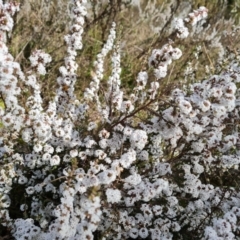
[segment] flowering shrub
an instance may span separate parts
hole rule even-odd
[[[158,90],[162,80],[168,73],[168,65],[182,57],[182,51],[169,43],[158,49],[154,49],[149,59],[149,69],[138,74],[135,86],[131,94],[127,95],[121,87],[121,60],[119,43],[116,39],[116,24],[113,23],[107,40],[101,51],[96,57],[91,81],[82,99],[77,99],[74,92],[74,86],[77,80],[77,51],[82,49],[82,37],[86,11],[86,0],[72,0],[73,6],[71,13],[72,23],[69,34],[65,36],[67,51],[63,66],[59,69],[60,75],[57,79],[58,86],[54,100],[50,102],[47,108],[43,108],[39,79],[46,74],[46,66],[51,60],[51,56],[41,50],[35,50],[30,57],[30,67],[25,73],[8,51],[6,33],[13,28],[13,14],[20,9],[16,2],[3,4],[1,0],[0,43],[0,94],[5,107],[0,110],[1,131],[0,146],[1,175],[0,180],[0,212],[2,229],[7,229],[15,239],[184,239],[235,239],[240,236],[240,199],[238,166],[240,161],[238,124],[239,126],[239,93],[236,87],[240,81],[240,70],[236,62],[232,62],[227,70],[201,82],[191,85],[187,91],[174,89],[170,97],[162,97]],[[201,7],[183,19],[174,19],[173,26],[176,36],[182,39],[188,37],[190,28],[202,23],[208,12],[205,7]],[[111,54],[112,70],[103,91],[101,83],[106,76],[104,70],[105,59]],[[21,97],[26,88],[32,95],[24,101]]]

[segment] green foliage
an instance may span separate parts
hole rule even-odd
[[[0,99],[0,108],[5,109],[5,105],[2,99]],[[3,125],[1,121],[0,122],[0,129],[3,128]]]

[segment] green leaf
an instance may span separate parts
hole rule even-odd
[[[0,99],[0,107],[3,109],[5,109],[5,105],[3,101],[3,100]]]
[[[0,108],[5,109],[5,105],[2,99],[0,99]],[[4,126],[2,122],[0,122],[0,129],[4,127]]]

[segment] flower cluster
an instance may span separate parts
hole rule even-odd
[[[174,21],[174,25],[173,23],[174,28],[177,32],[177,37],[182,39],[188,37],[189,33],[189,31],[187,27],[186,28],[185,23],[187,23],[193,26],[194,26],[200,21],[206,18],[209,10],[204,7],[200,7],[198,10],[194,10],[194,12],[189,14],[188,17],[183,20],[184,19],[176,18]]]
[[[164,78],[167,74],[167,66],[171,64],[172,62],[172,60],[176,60],[180,58],[182,54],[181,50],[178,48],[173,48],[171,45],[167,44],[166,45],[161,48],[163,49],[157,49],[153,50],[151,57],[149,59],[149,64],[153,66],[155,69],[154,73],[155,73],[156,78],[159,79]]]
[[[81,239],[150,239],[154,240],[171,239],[237,239],[240,235],[240,191],[239,187],[240,137],[238,129],[239,123],[240,95],[237,87],[240,81],[240,68],[235,62],[231,63],[228,70],[197,83],[192,84],[186,92],[180,89],[174,89],[170,96],[162,98],[159,93],[160,80],[168,74],[167,66],[182,56],[182,51],[168,43],[160,49],[153,50],[149,60],[149,69],[138,74],[135,87],[129,95],[121,88],[120,42],[116,42],[116,26],[114,22],[107,40],[95,61],[92,79],[89,86],[85,91],[83,99],[77,99],[74,93],[74,85],[77,79],[77,51],[83,48],[82,37],[86,13],[86,0],[72,0],[72,23],[69,34],[65,37],[67,52],[64,64],[59,70],[61,75],[57,79],[58,87],[55,98],[46,109],[42,106],[41,87],[38,81],[41,75],[47,74],[45,66],[52,58],[41,50],[35,50],[30,57],[30,68],[25,74],[9,52],[4,39],[0,38],[0,94],[4,107],[0,112],[0,199],[0,225],[7,228],[15,239],[62,239],[66,240]],[[201,7],[184,20],[180,19],[174,22],[177,36],[182,39],[188,36],[188,30],[183,21],[194,24],[207,16],[207,8]],[[0,0],[0,5],[3,18],[0,22],[1,36],[12,28],[13,21],[12,16],[19,7],[16,3],[3,4]],[[109,76],[105,76],[104,63],[111,52],[112,70]],[[23,92],[19,86],[24,86],[33,94],[24,101],[19,98]],[[107,79],[105,91],[99,91],[104,75]],[[100,121],[89,117],[93,112],[99,117]],[[153,67],[154,76],[150,75]]]

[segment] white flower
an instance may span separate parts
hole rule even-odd
[[[149,155],[148,151],[144,150],[140,152],[137,157],[138,157],[139,160],[143,161],[147,161],[149,157]]]
[[[42,160],[45,161],[49,161],[51,159],[51,155],[49,153],[45,153],[44,155],[43,153]]]
[[[10,113],[8,113],[4,116],[3,117],[1,120],[2,120],[2,124],[7,127],[10,126],[14,123],[14,118],[12,117]]]
[[[167,74],[167,65],[162,65],[158,66],[155,70],[154,68],[154,74],[157,79],[159,79],[164,78]]]
[[[69,155],[73,158],[77,156],[78,156],[78,152],[77,149],[72,149],[69,154],[71,154]]]
[[[205,146],[205,145],[202,141],[198,140],[200,141],[192,142],[191,146],[194,151],[194,152],[199,153],[201,153]]]
[[[37,151],[37,153],[41,151],[42,151],[43,147],[42,144],[38,143],[36,143],[33,148],[36,153]]]
[[[142,72],[139,72],[138,76],[136,82],[137,80],[138,86],[138,90],[140,90],[144,89],[147,83],[148,77],[148,73],[144,71],[140,71]]]
[[[86,148],[92,148],[95,144],[96,146],[96,142],[93,140],[92,139],[88,139],[85,144]]]
[[[53,166],[61,164],[60,163],[60,157],[58,155],[54,155],[50,160],[50,165]]]
[[[139,235],[141,238],[145,238],[149,235],[148,230],[148,229],[144,227],[143,229],[142,227],[139,231]]]
[[[224,106],[216,104],[214,104],[212,105],[213,115],[217,118],[218,118],[226,114],[227,110]]]
[[[183,99],[182,98],[179,102],[179,106],[181,111],[182,112],[187,115],[191,113],[190,112],[192,111],[192,105],[190,104],[191,103]]]
[[[88,131],[90,131],[96,128],[97,126],[98,125],[94,122],[90,122],[88,125]]]
[[[116,131],[122,132],[124,130],[124,126],[120,124],[117,124],[114,128],[115,132]]]
[[[31,186],[27,188],[26,189],[27,194],[31,195],[31,193],[32,195],[35,191],[34,187],[31,187]]]
[[[22,132],[22,138],[24,142],[29,142],[32,137],[33,132],[32,129],[28,128],[26,130],[25,128]]]
[[[195,10],[191,13],[189,13],[188,18],[185,18],[185,21],[190,23],[193,26],[197,24],[197,22],[198,22],[203,19],[207,17],[208,13],[208,9],[202,6],[197,10]]]
[[[107,200],[109,203],[116,203],[120,202],[121,198],[121,193],[118,189],[114,189],[108,188],[106,192]]]
[[[140,150],[142,150],[145,146],[147,142],[148,137],[146,132],[142,130],[136,130],[131,134],[130,138],[131,146],[132,148],[136,148]]]
[[[28,209],[28,205],[26,204],[21,204],[20,207],[21,212],[22,211],[26,211]]]
[[[115,90],[114,95],[112,98],[112,103],[114,107],[116,110],[120,110],[122,108],[123,98],[123,92],[119,90],[120,91],[116,91]]]
[[[199,103],[199,105],[200,109],[204,112],[208,111],[210,109],[211,105],[210,101],[206,100],[202,101]]]
[[[27,183],[28,180],[25,176],[21,175],[18,180],[19,185],[20,184],[24,184]]]
[[[218,99],[221,98],[221,97],[223,93],[222,89],[218,87],[212,87],[209,92],[209,97],[213,97]]]
[[[109,138],[110,134],[107,130],[104,129],[99,132],[99,136],[102,140],[104,138],[105,139]]]
[[[124,129],[123,134],[128,137],[131,136],[132,132],[133,132],[133,128],[132,128],[128,126],[127,125]]]
[[[134,239],[136,239],[137,238],[139,233],[137,232],[139,232],[137,228],[131,228],[129,232],[129,236]]]
[[[181,39],[188,37],[189,33],[188,28],[187,29],[184,25],[184,23],[182,19],[175,19],[174,22],[174,27],[177,32],[177,37],[179,38],[183,38]]]
[[[162,206],[158,205],[154,205],[152,209],[154,214],[157,216],[161,215],[162,211]]]
[[[104,151],[100,150],[96,150],[94,154],[94,155],[100,159],[101,160],[106,158],[107,156],[107,155]]]
[[[129,168],[131,165],[136,159],[136,152],[132,149],[130,149],[127,153],[123,154],[120,160],[119,161],[121,165],[125,168]]]
[[[42,190],[42,184],[36,184],[34,187],[36,192],[41,192]]]
[[[50,145],[46,144],[44,147],[44,151],[50,154],[52,154],[54,152],[54,148]]]
[[[175,60],[179,59],[182,55],[182,51],[178,48],[174,48],[171,54],[172,59]]]
[[[50,55],[45,53],[41,50],[35,50],[32,54],[29,59],[32,67],[36,67],[39,74],[43,75],[47,74],[46,73],[45,65],[50,62],[51,62],[51,57]]]
[[[80,151],[82,152],[79,152],[78,156],[79,156],[81,160],[86,160],[87,159],[87,155],[85,151]]]
[[[113,182],[113,180],[114,182],[117,176],[115,171],[111,170],[106,170],[102,172],[97,175],[99,179],[99,181],[103,184],[109,184]]]
[[[134,106],[130,100],[126,101],[124,101],[122,102],[121,111],[124,112],[132,112],[134,110]]]
[[[151,95],[151,99],[154,99],[157,93],[157,90],[159,87],[160,86],[158,82],[154,81],[155,82],[151,82],[151,86],[149,90],[149,91]]]
[[[64,149],[64,147],[62,146],[57,146],[56,149],[57,154],[58,153],[63,151]]]
[[[140,175],[136,173],[132,175],[131,175],[128,177],[124,179],[124,182],[134,185],[138,185],[142,180]]]
[[[37,68],[37,72],[41,75],[45,75],[46,74],[46,70],[43,64],[38,64]]]

